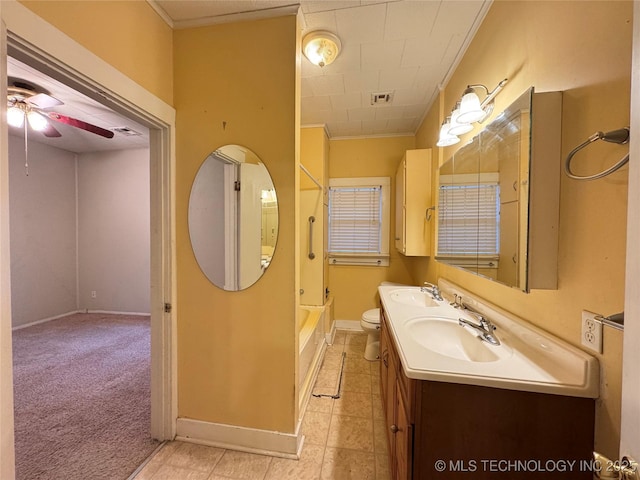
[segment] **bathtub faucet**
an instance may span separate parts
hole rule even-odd
[[[440,301],[444,300],[438,287],[438,286],[425,281],[422,286],[420,290],[424,293],[430,293],[434,300]]]

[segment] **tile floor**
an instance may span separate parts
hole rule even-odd
[[[334,394],[343,352],[346,352],[341,395],[339,399],[311,397],[303,421],[302,430],[305,437],[300,460],[291,460],[180,442],[168,442],[134,479],[136,480],[289,480],[390,480],[387,442],[380,394],[378,362],[369,362],[363,358],[366,335],[358,333],[337,332],[334,344],[328,347],[313,392]]]

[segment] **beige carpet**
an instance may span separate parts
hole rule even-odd
[[[15,407],[16,461],[17,480],[35,480],[126,479],[159,444],[149,437],[150,419],[150,318],[145,316],[90,314],[75,314],[63,318],[13,332]]]

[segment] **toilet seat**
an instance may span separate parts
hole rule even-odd
[[[362,316],[362,321],[366,322],[367,323],[375,325],[379,325],[380,323],[380,310],[381,309],[377,308],[375,309],[371,309],[364,312]]]

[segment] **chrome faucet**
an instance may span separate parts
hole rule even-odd
[[[431,294],[434,300],[440,301],[444,300],[439,289],[438,286],[425,281],[420,289],[421,292]]]
[[[475,330],[481,339],[495,346],[500,345],[500,342],[494,333],[497,327],[490,322],[490,321],[480,314],[473,311],[467,310],[467,313],[475,317],[479,321],[479,325],[473,322],[459,317],[459,325],[464,327],[467,326]]]

